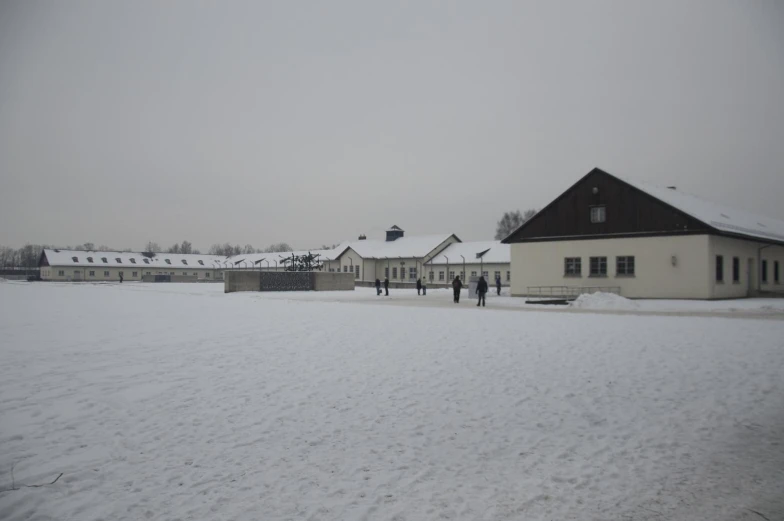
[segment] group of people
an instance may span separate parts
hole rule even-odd
[[[476,293],[478,297],[477,307],[481,306],[485,308],[486,295],[488,291],[488,285],[483,275],[477,281]],[[459,276],[456,276],[452,283],[454,298],[454,303],[459,303],[461,291],[464,286]],[[419,278],[416,282],[416,286],[418,295],[426,295],[427,285],[426,279]],[[385,296],[389,296],[389,280],[385,277],[383,285]],[[381,295],[382,283],[380,279],[376,279],[375,284],[377,295]],[[501,278],[497,276],[496,281],[497,292],[500,297],[501,291]]]

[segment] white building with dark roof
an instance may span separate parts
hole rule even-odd
[[[512,295],[538,294],[548,287],[582,289],[603,288],[631,298],[664,298],[713,299],[745,297],[764,293],[782,293],[781,267],[784,262],[784,221],[767,217],[709,202],[672,187],[663,188],[615,176],[596,168],[590,172],[502,241],[511,246]]]

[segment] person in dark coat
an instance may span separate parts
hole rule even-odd
[[[459,277],[460,276],[456,276],[452,283],[454,296],[454,303],[459,303],[461,289],[462,289],[463,285]]]
[[[496,279],[497,295],[500,296],[502,284],[500,275],[496,277]]]
[[[488,290],[488,286],[486,280],[485,282],[484,276],[480,276],[479,280],[477,284],[476,292],[478,295],[478,299],[477,308],[481,304],[484,308],[485,304],[485,297]]]
[[[380,295],[381,293],[381,283],[380,279],[377,278],[375,281],[375,287],[377,291],[377,295]]]
[[[389,288],[389,282],[388,278],[385,278],[384,282],[385,296],[388,296],[389,294],[388,290]]]
[[[123,281],[123,275],[122,272],[119,276],[119,280],[121,284]]]
[[[418,294],[419,295],[421,295],[422,283],[421,278],[418,278],[416,282],[416,286]]]

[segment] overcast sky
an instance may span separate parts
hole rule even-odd
[[[596,165],[617,174],[677,188],[784,220],[784,2],[770,0],[576,1],[311,2],[79,1],[0,0],[0,244],[18,247],[27,242],[72,245],[87,242],[139,249],[150,239],[164,246],[186,239],[204,251],[215,242],[250,243],[258,247],[283,240],[304,249],[356,238],[361,232],[378,239],[389,225],[398,224],[409,234],[454,233],[464,240],[492,239],[496,222],[505,210],[541,208]]]

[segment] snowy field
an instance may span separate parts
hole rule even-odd
[[[222,294],[222,284],[68,284],[3,282],[0,293],[0,520],[434,520],[784,520],[784,308],[779,300],[678,303],[635,301],[633,309],[611,312],[606,301],[557,311],[526,306],[521,299],[490,296],[487,308],[477,309],[469,299],[454,306],[449,291],[432,291],[425,297],[395,289],[387,300],[366,289],[348,293]]]

